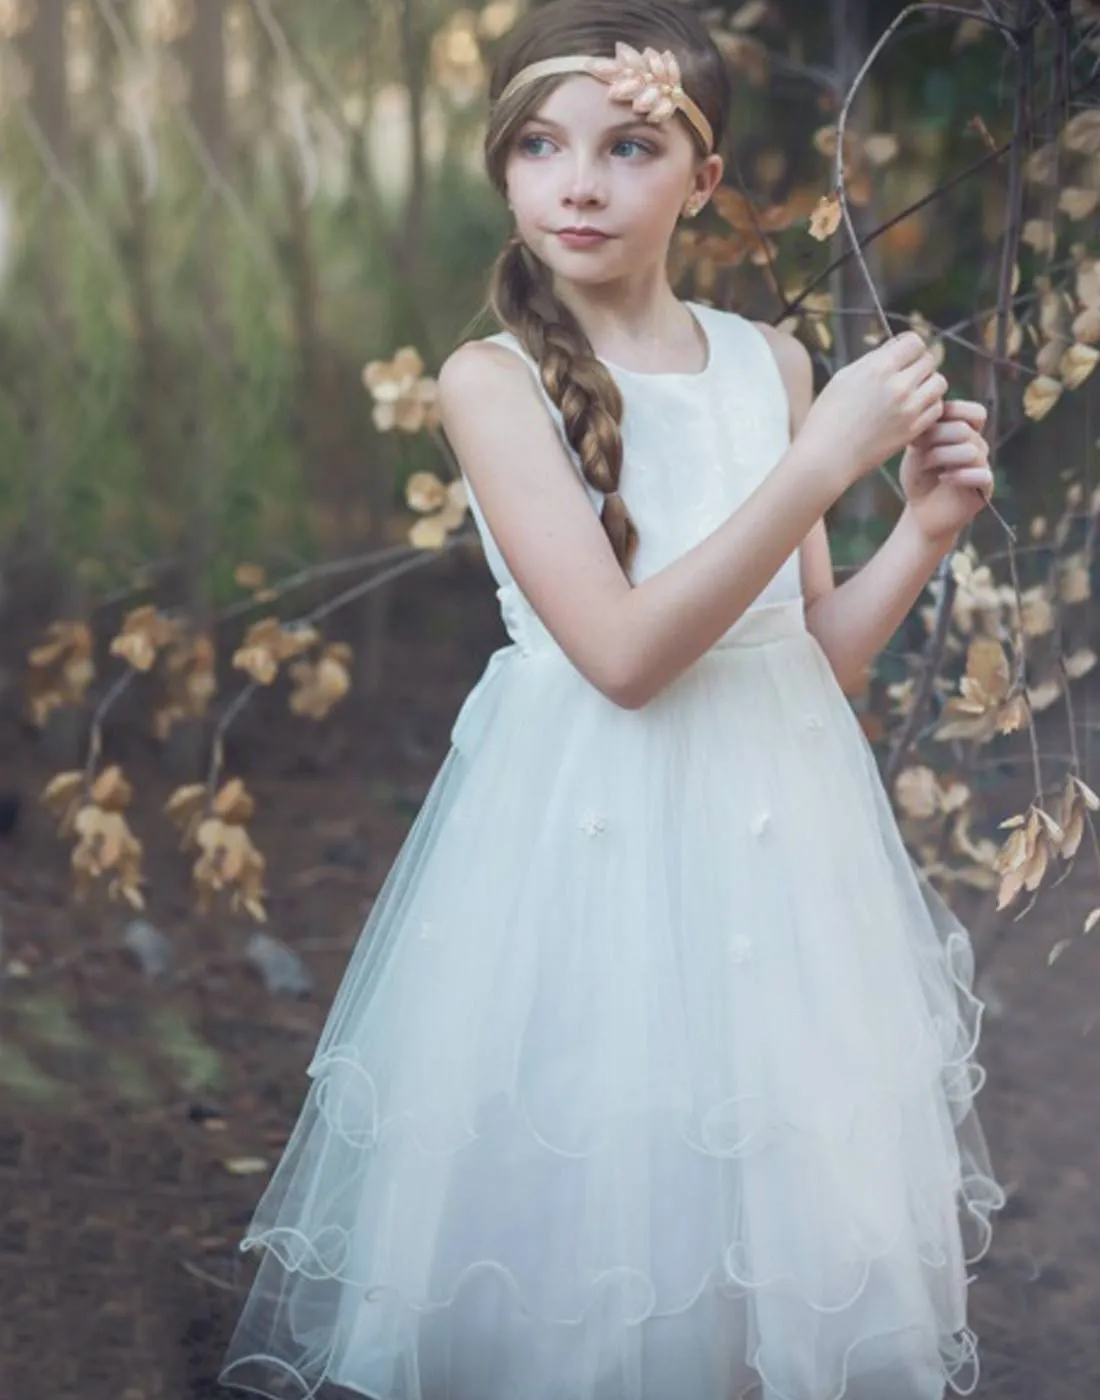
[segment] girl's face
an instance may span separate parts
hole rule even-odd
[[[523,242],[558,276],[568,281],[592,285],[616,280],[647,267],[664,264],[670,238],[683,207],[692,194],[701,202],[712,192],[722,175],[722,157],[713,154],[702,162],[679,114],[660,126],[635,115],[628,103],[610,100],[607,84],[580,73],[561,82],[533,116],[527,118],[516,133],[505,167],[506,189]],[[581,244],[562,235],[564,230],[579,227],[594,228],[607,237]]]

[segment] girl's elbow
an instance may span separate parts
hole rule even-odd
[[[588,672],[588,678],[608,700],[618,707],[627,710],[641,709],[651,697],[650,689],[639,669],[635,658],[624,652],[609,649]]]

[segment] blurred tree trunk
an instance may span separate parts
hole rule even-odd
[[[829,0],[829,17],[834,59],[833,64],[841,94],[848,92],[868,52],[868,20],[866,0]],[[836,511],[840,517],[857,520],[862,529],[875,519],[882,484],[877,474],[863,476],[845,496]],[[870,330],[879,330],[874,314],[866,318],[843,315],[835,317],[836,359],[838,369],[866,352],[863,336]],[[856,260],[851,259],[833,274],[831,284],[834,305],[840,309],[870,305],[868,290]],[[853,224],[860,239],[876,224],[874,195],[867,206],[850,205]],[[856,98],[851,115],[850,132],[865,135],[869,88],[864,87]],[[877,282],[878,251],[873,246],[864,253],[869,267]]]
[[[67,251],[65,205],[57,180],[72,178],[73,144],[66,75],[65,0],[39,0],[35,20],[25,37],[24,48],[31,74],[29,115],[46,150],[43,156],[43,177],[50,186],[36,234],[33,273],[42,329],[43,356],[28,383],[33,465],[30,474],[30,505],[27,533],[33,565],[55,584],[62,569],[57,607],[62,617],[81,618],[87,610],[87,597],[78,572],[61,556],[60,533],[63,528],[64,431],[62,415],[56,410],[66,392],[72,393],[75,366],[71,352],[66,281]],[[69,767],[79,762],[85,721],[78,707],[63,707],[53,710],[42,737],[46,751],[52,762]]]
[[[135,421],[144,477],[159,508],[160,522],[173,520],[179,504],[179,474],[167,421],[170,402],[169,348],[158,326],[155,302],[151,190],[146,187],[147,176],[138,140],[132,135],[121,143],[121,171],[127,198],[128,222],[120,233],[119,242],[124,271],[128,279],[135,326]],[[130,33],[138,33],[140,0],[129,0]],[[137,76],[126,72],[125,57],[121,54],[116,69],[120,81]],[[161,549],[168,549],[173,542],[162,537]]]
[[[389,245],[396,266],[387,309],[387,344],[395,346],[413,341],[429,360],[433,352],[427,342],[427,321],[418,288],[423,284],[422,268],[427,172],[424,145],[424,98],[431,36],[422,14],[418,15],[417,0],[399,0],[399,35],[402,77],[409,95],[410,163],[408,189],[400,226]],[[360,625],[361,648],[364,658],[360,683],[363,694],[374,695],[381,684],[391,602],[391,586],[385,585],[364,597]],[[395,450],[391,439],[374,458],[369,478],[370,548],[380,548],[389,543],[386,527],[391,515],[396,481]]]
[[[38,372],[31,379],[30,401],[34,465],[30,475],[29,543],[37,560],[48,570],[58,563],[58,532],[63,450],[51,402],[71,370],[66,316],[64,204],[54,176],[44,164],[43,177],[51,186],[35,241],[34,277],[47,354]],[[65,20],[66,0],[39,0],[35,19],[22,44],[31,74],[29,114],[58,174],[69,179],[72,165],[72,137],[66,78]]]
[[[186,585],[188,609],[198,630],[209,631],[212,624],[212,569],[222,501],[223,403],[231,392],[232,356],[230,333],[225,317],[227,265],[224,193],[217,189],[207,196],[207,207],[197,233],[195,270],[202,344],[199,348],[200,373],[196,373],[185,424],[184,446],[191,445],[187,463],[190,491],[187,531]],[[201,0],[183,46],[189,78],[188,115],[200,148],[196,166],[200,184],[211,181],[229,182],[230,173],[224,25],[227,0]],[[197,774],[201,762],[203,731],[201,722],[187,722],[173,727],[173,759],[179,770]]]
[[[215,193],[200,226],[196,246],[197,286],[207,372],[195,405],[196,450],[191,465],[194,489],[189,526],[188,590],[190,607],[200,627],[208,625],[211,603],[209,571],[213,537],[217,529],[220,482],[217,399],[230,372],[230,346],[223,314],[226,250],[223,199]],[[195,10],[195,20],[187,38],[187,57],[190,80],[189,115],[212,170],[207,178],[228,180],[228,145],[224,34],[225,0],[205,0]]]

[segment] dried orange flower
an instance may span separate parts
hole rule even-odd
[[[317,720],[323,719],[350,690],[350,677],[348,668],[352,655],[351,648],[342,643],[333,643],[326,648],[316,663],[300,659],[291,666],[290,673],[296,687],[290,696],[289,706],[293,713]]]
[[[363,369],[363,382],[374,398],[373,420],[380,432],[395,429],[411,433],[438,426],[437,389],[435,380],[423,375],[424,362],[414,346],[401,347],[390,361],[372,360]]]
[[[193,637],[179,637],[168,650],[162,662],[162,672],[167,692],[154,711],[154,730],[160,740],[166,740],[175,722],[202,718],[217,691],[215,647],[211,639],[203,633]]]
[[[414,493],[407,493],[407,498],[414,509],[432,509],[434,513],[426,515],[412,526],[408,533],[408,541],[416,548],[441,549],[448,538],[465,520],[468,507],[468,496],[464,481],[460,478],[445,485],[429,473],[417,473],[421,478],[431,478],[437,486],[429,488],[426,482],[419,483]],[[439,501],[439,509],[429,506],[428,501]]]
[[[254,803],[240,779],[233,779],[222,788],[215,798],[209,815],[195,823],[193,810],[189,819],[189,827],[201,852],[192,873],[201,909],[208,910],[217,894],[227,890],[230,895],[230,907],[235,911],[242,909],[259,922],[266,921],[266,911],[263,904],[265,859],[254,845],[244,823],[253,815]],[[178,812],[182,813],[188,806],[181,791],[176,794]]]
[[[42,727],[53,709],[81,704],[96,673],[93,657],[93,638],[90,628],[82,622],[58,621],[51,624],[47,630],[48,641],[32,649],[28,656],[27,706],[30,719],[37,727]]]
[[[244,671],[260,684],[269,686],[275,679],[280,665],[285,661],[303,653],[319,641],[319,633],[310,625],[288,626],[273,617],[259,620],[249,628],[242,646],[233,656],[233,667]]]
[[[178,634],[177,625],[159,613],[154,605],[145,605],[130,612],[125,619],[120,633],[113,639],[110,648],[111,654],[122,657],[136,670],[146,672],[152,669],[159,650],[177,638]]]

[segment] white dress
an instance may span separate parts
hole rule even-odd
[[[261,1250],[261,1263],[229,1347],[221,1380],[273,1397],[360,1395],[390,1400],[934,1400],[977,1384],[977,1342],[966,1324],[967,1265],[988,1249],[991,1213],[1004,1204],[972,1102],[984,1076],[975,1058],[981,1018],[967,934],[906,853],[866,737],[802,614],[797,551],[721,641],[641,710],[620,709],[579,675],[518,590],[470,493],[511,643],[495,653],[457,718],[450,748],[357,943],[313,1057],[302,1114],[239,1248]],[[657,572],[724,522],[781,457],[788,443],[788,399],[769,345],[756,326],[734,314],[688,302],[709,338],[709,361],[701,373],[634,373],[606,361],[625,395],[622,494],[641,535],[633,581]],[[517,341],[505,332],[491,338],[525,356]]]

